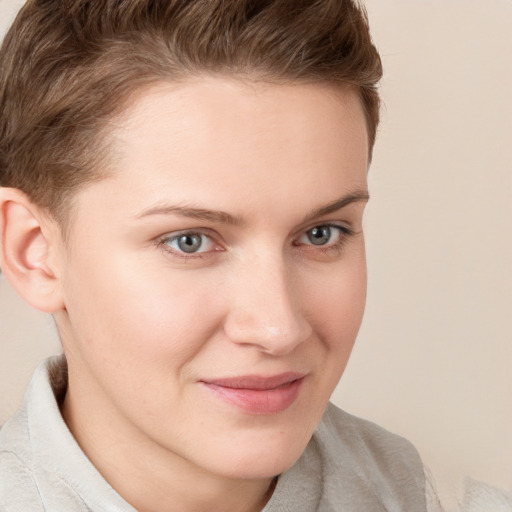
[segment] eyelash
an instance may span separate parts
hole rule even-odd
[[[189,231],[182,231],[172,235],[167,235],[157,240],[158,246],[167,253],[172,255],[172,256],[186,260],[193,259],[201,259],[209,255],[213,252],[222,252],[222,249],[216,249],[209,251],[191,253],[181,252],[170,247],[169,244],[180,239],[181,238],[187,236],[198,236],[209,239],[213,244],[218,246],[213,236],[200,231],[191,230]]]
[[[346,225],[327,223],[325,224],[320,224],[312,227],[303,232],[301,238],[316,229],[320,229],[327,228],[332,231],[334,230],[338,232],[338,239],[333,243],[322,245],[318,245],[305,243],[301,243],[298,239],[292,242],[295,247],[307,247],[307,250],[319,251],[324,254],[329,253],[333,251],[338,253],[341,252],[348,240],[355,235],[355,231]]]
[[[313,226],[302,232],[299,238],[292,241],[293,247],[304,247],[308,250],[320,251],[323,255],[330,252],[341,252],[348,240],[356,234],[352,228],[346,225],[335,224],[331,223],[326,223]],[[215,249],[208,251],[186,253],[170,248],[169,244],[185,236],[199,236],[209,238],[214,245],[218,245],[213,236],[197,230],[191,230],[187,231],[183,231],[170,235],[165,235],[157,240],[157,245],[167,253],[175,257],[186,260],[195,259],[202,259],[216,252],[223,252],[223,249]],[[322,245],[317,245],[300,242],[300,238],[304,237],[315,229],[321,229],[326,228],[338,231],[338,240],[333,243]]]

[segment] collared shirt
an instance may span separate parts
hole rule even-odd
[[[422,463],[414,447],[407,441],[367,421],[355,417],[329,404],[319,425],[302,455],[292,468],[280,476],[272,497],[262,512],[423,512],[427,510],[425,495],[425,480]],[[23,406],[0,430],[0,512],[137,512],[108,483],[92,464],[76,442],[61,416],[58,403],[65,393],[67,382],[67,369],[65,360],[63,356],[48,359],[36,371],[27,392]]]

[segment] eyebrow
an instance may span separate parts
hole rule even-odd
[[[247,223],[243,217],[234,215],[220,210],[213,210],[184,205],[177,205],[161,204],[146,209],[136,216],[136,220],[153,215],[177,215],[189,218],[215,223],[227,224],[237,226],[241,226]],[[326,205],[310,211],[302,221],[307,222],[319,217],[333,213],[343,208],[352,203],[359,202],[366,202],[370,199],[367,191],[356,191],[335,200]]]
[[[151,207],[143,211],[135,217],[138,219],[154,215],[178,215],[194,219],[216,223],[228,224],[238,226],[245,224],[245,222],[243,218],[223,211],[198,208],[191,206],[170,205],[164,204]]]
[[[315,209],[309,212],[304,219],[304,222],[307,222],[319,217],[333,213],[343,208],[352,203],[359,202],[367,202],[370,197],[367,191],[359,190],[361,191],[356,191],[345,196],[330,203],[325,206]]]

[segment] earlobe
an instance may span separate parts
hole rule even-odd
[[[54,313],[63,308],[62,295],[60,291],[60,286],[57,262],[52,256],[56,250],[56,246],[60,241],[59,232],[53,221],[22,192],[16,189],[8,188],[0,188],[0,266],[13,287],[30,305],[44,312]]]

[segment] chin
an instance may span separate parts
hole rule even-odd
[[[243,444],[232,444],[222,453],[214,456],[215,472],[230,478],[243,479],[261,479],[274,477],[286,471],[295,464],[305,449],[310,437],[298,439],[296,433],[292,434],[284,430],[269,439],[256,441],[248,441]]]
[[[253,479],[274,477],[290,469],[301,456],[310,441],[324,408],[322,407],[315,411],[306,410],[299,408],[279,420],[267,418],[268,423],[264,426],[260,423],[259,427],[246,429],[234,429],[227,436],[220,440],[216,452],[210,460],[214,460],[222,465],[221,472],[232,477]]]
[[[226,477],[235,479],[254,480],[272,478],[285,472],[293,466],[302,453],[303,450],[291,456],[282,456],[274,454],[270,455],[260,454],[257,459],[253,459],[245,461],[237,461],[230,467],[219,468],[219,473]]]

